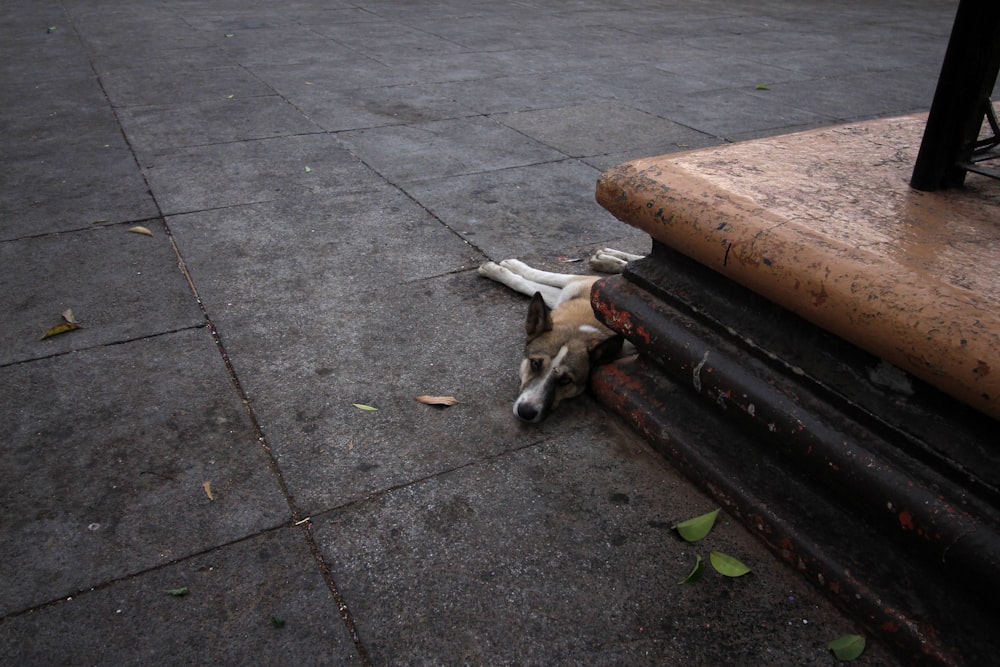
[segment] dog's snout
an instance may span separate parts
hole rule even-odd
[[[516,416],[525,421],[530,422],[534,422],[539,420],[540,414],[539,410],[535,406],[525,403],[520,403],[515,405],[515,412]]]

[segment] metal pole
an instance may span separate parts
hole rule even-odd
[[[958,9],[921,145],[911,178],[911,187],[927,191],[962,186],[967,171],[958,164],[968,161],[979,134],[1000,68],[1000,3],[996,0],[961,0]]]

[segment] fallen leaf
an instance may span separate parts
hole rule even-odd
[[[442,396],[421,395],[415,396],[415,400],[423,404],[439,406],[452,406],[458,404],[459,402],[455,397],[449,396]]]
[[[231,94],[229,95],[227,95],[226,98],[227,100],[231,100],[234,99],[235,95]]]
[[[377,411],[378,408],[369,405],[354,403],[353,407],[363,411]]]
[[[62,314],[63,319],[70,324],[79,324],[79,321],[75,317],[71,309],[66,309]]]
[[[41,340],[45,340],[45,339],[79,329],[82,327],[77,323],[71,322],[64,322],[51,328],[42,336]]]
[[[311,173],[312,171],[311,167],[307,166],[305,166],[305,172],[307,173]]]
[[[55,33],[54,32],[57,30],[57,26],[52,26],[48,27],[46,32],[49,34]]]
[[[681,522],[673,526],[684,540],[691,542],[695,542],[704,538],[711,530],[721,509],[717,509],[713,511]]]
[[[769,86],[765,84],[757,84],[755,87],[756,90],[770,90]]]
[[[270,619],[271,624],[276,628],[283,628],[285,625],[285,620],[275,616],[271,616]]]
[[[179,597],[186,596],[189,592],[188,587],[179,587],[181,588],[169,589],[164,592],[172,596]]]
[[[696,555],[696,562],[694,567],[685,579],[678,582],[678,584],[694,584],[701,580],[704,573],[704,563],[702,558],[700,555]]]
[[[844,635],[835,640],[831,641],[826,647],[833,652],[836,658],[841,661],[849,661],[857,659],[864,651],[866,644],[865,636],[853,634]]]
[[[225,38],[233,38],[235,34],[231,33],[227,33],[223,36],[225,36]]]
[[[714,569],[721,574],[728,577],[739,577],[751,572],[750,568],[735,558],[721,552],[715,551],[710,552],[710,560]]]
[[[214,496],[211,487],[211,481],[205,481],[202,485],[206,495],[210,501],[214,501]]]
[[[133,226],[126,231],[130,232],[149,236],[153,236],[153,234],[147,227],[141,226]]]

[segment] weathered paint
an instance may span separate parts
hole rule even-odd
[[[904,539],[921,541],[929,561],[967,562],[970,573],[975,569],[972,563],[1000,563],[1000,540],[970,540],[980,526],[967,512],[955,511],[951,503],[941,497],[932,472],[917,480],[891,463],[881,452],[891,451],[891,446],[829,406],[803,386],[773,372],[692,319],[664,303],[621,275],[600,281],[591,295],[596,317],[615,329],[613,322],[627,321],[631,330],[644,330],[646,337],[632,341],[640,352],[653,359],[667,376],[710,401],[749,431],[754,432],[789,457],[791,464],[832,488],[852,488],[847,500],[868,513],[887,531],[899,531]],[[986,571],[979,573],[984,586],[995,588],[1000,597],[1000,581]],[[753,414],[744,407],[748,401],[754,405]]]
[[[665,395],[651,378],[652,368],[641,355],[637,361],[622,361],[597,367],[592,378],[593,391],[599,400],[626,418],[673,465],[703,488],[717,502],[736,517],[779,557],[814,581],[831,599],[864,623],[871,632],[908,654],[907,664],[961,665],[963,661],[940,643],[934,626],[914,620],[906,610],[887,602],[848,569],[829,559],[813,541],[797,531],[773,512],[761,507],[754,496],[743,488],[739,479],[709,464],[701,455],[697,442],[685,440],[683,433],[662,420]]]

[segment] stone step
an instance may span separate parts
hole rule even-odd
[[[776,554],[804,574],[868,630],[898,648],[906,663],[985,664],[992,654],[991,633],[1000,616],[1000,370],[1000,294],[1000,191],[1000,183],[971,176],[962,192],[919,193],[906,186],[922,128],[922,116],[882,120],[631,162],[605,173],[598,184],[598,200],[622,220],[651,234],[654,249],[648,258],[631,264],[623,275],[598,282],[592,299],[597,317],[635,343],[639,358],[598,368],[592,381],[596,396],[642,432],[662,454],[746,523]]]

